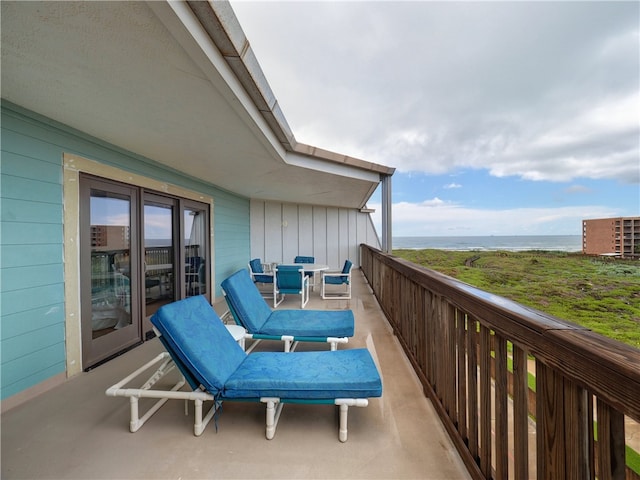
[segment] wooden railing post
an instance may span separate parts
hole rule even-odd
[[[598,478],[601,480],[625,480],[625,459],[624,436],[624,416],[613,409],[603,401],[597,401],[597,422]]]
[[[515,480],[525,480],[529,478],[528,463],[529,465],[528,442],[528,414],[529,410],[528,403],[528,369],[527,356],[525,351],[517,346],[513,346],[512,359],[513,357],[513,389],[514,447],[514,474]]]

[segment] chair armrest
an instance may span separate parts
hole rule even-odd
[[[263,276],[268,276],[272,277],[274,276],[274,272],[273,271],[269,271],[260,273],[256,273],[252,271],[249,272],[251,277],[260,275]]]
[[[338,270],[334,271],[324,271],[322,272],[322,276],[329,276],[336,277],[345,276],[349,276],[351,275],[350,271],[349,273],[342,273],[342,271]]]
[[[251,270],[249,271],[250,275],[250,279],[255,282],[266,283],[275,283],[274,280],[274,273],[272,272],[255,273]]]

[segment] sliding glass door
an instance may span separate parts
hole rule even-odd
[[[210,275],[209,206],[199,202],[148,191],[137,187],[88,176],[81,176],[80,189],[81,318],[83,358],[83,368],[87,369],[136,344],[153,337],[150,318],[162,305],[193,295],[209,295]]]

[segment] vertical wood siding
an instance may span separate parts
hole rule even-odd
[[[346,259],[351,260],[355,266],[359,266],[359,245],[364,244],[380,248],[379,240],[369,214],[350,209],[303,205],[287,204],[257,200],[251,200],[251,258],[259,258],[264,262],[291,263],[297,255],[314,256],[317,263],[327,264],[333,269],[342,268]]]
[[[1,139],[2,151],[0,175],[1,224],[0,253],[2,260],[0,271],[1,331],[1,399],[7,398],[65,371],[65,332],[63,241],[63,153],[73,153],[119,168],[205,194],[215,198],[214,215],[216,295],[220,295],[219,281],[238,269],[245,267],[250,253],[250,221],[249,200],[188,177],[145,158],[140,157],[9,103],[2,102]]]

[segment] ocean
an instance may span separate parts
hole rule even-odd
[[[538,250],[573,252],[580,252],[582,248],[582,239],[580,235],[547,235],[527,236],[522,235],[518,236],[456,236],[392,237],[392,249],[433,249],[467,251],[476,250],[493,251],[498,250],[515,251]],[[145,246],[150,247],[167,246],[171,245],[171,239],[146,239]]]
[[[392,249],[432,249],[466,251],[493,251],[497,250],[516,251],[538,250],[553,251],[576,252],[582,251],[582,235],[518,235],[516,236],[440,236],[408,237],[392,237]]]

